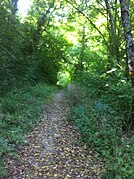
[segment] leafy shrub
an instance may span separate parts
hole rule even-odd
[[[134,150],[133,142],[134,144],[134,139],[131,134],[129,137],[125,134],[124,128],[125,130],[129,124],[128,118],[125,117],[129,114],[129,110],[131,102],[131,92],[129,88],[130,87],[128,83],[124,81],[120,81],[115,85],[114,81],[110,82],[107,78],[101,77],[95,75],[90,77],[90,75],[85,77],[81,76],[79,80],[78,86],[81,86],[82,91],[77,95],[70,91],[68,95],[69,95],[72,107],[69,113],[68,119],[75,125],[78,131],[81,135],[80,141],[88,144],[90,148],[95,148],[95,149],[99,156],[103,157],[106,165],[106,171],[101,178],[107,179],[134,178],[134,173],[132,169],[133,167],[134,154]],[[86,94],[81,98],[83,93]],[[110,84],[107,87],[108,82]],[[79,103],[78,101],[77,97],[79,99]]]
[[[30,131],[35,123],[37,123],[39,115],[41,112],[43,108],[44,104],[48,98],[56,89],[56,87],[52,87],[45,84],[37,84],[37,85],[29,87],[23,87],[23,89],[19,90],[15,89],[8,93],[5,97],[1,97],[0,99],[1,105],[1,109],[0,113],[1,117],[0,124],[0,155],[1,155],[5,152],[9,151],[9,153],[12,149],[12,145],[10,144],[15,144],[15,145],[21,142],[25,142],[25,140],[24,136],[26,132]]]
[[[44,104],[44,103],[48,97],[53,92],[55,88],[53,87],[48,86],[44,84],[38,84],[38,85],[30,87],[24,87],[23,89],[19,90],[14,89],[14,90],[9,93],[5,97],[1,98],[2,110],[3,116],[0,123],[0,127],[1,135],[12,143],[17,143],[23,139],[23,136],[25,132],[30,130],[33,125],[34,124],[35,124]]]

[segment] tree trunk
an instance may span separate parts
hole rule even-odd
[[[116,59],[117,65],[118,65],[120,61],[119,52],[119,48],[120,44],[119,39],[119,34],[117,34],[116,29],[117,31],[116,26],[116,22],[117,18],[116,20],[117,14],[117,8],[116,8],[113,10],[112,8],[109,0],[104,0],[105,2],[106,9],[108,22],[108,29],[109,35],[110,45],[109,50],[110,48],[110,55]],[[117,5],[117,0],[115,1],[115,5]]]
[[[134,48],[133,39],[131,31],[130,22],[129,12],[130,0],[120,0],[121,10],[122,25],[123,25],[125,37],[126,44],[126,48],[128,63],[129,75],[131,80],[132,88],[132,109],[131,113],[132,111],[131,118],[131,123],[134,124],[134,119],[133,121],[134,117]]]

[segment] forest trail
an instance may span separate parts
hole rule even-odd
[[[65,96],[63,90],[62,90],[56,94],[51,101],[46,107],[42,116],[41,121],[35,128],[32,133],[27,136],[28,144],[24,146],[20,146],[16,151],[15,157],[9,157],[7,160],[7,166],[9,170],[9,174],[11,179],[99,179],[101,176],[103,164],[97,160],[97,158],[94,153],[95,152],[90,151],[85,147],[80,147],[77,143],[77,134],[73,127],[67,122],[66,117],[66,113],[68,109],[68,105],[67,105]]]

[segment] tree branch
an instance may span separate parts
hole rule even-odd
[[[88,17],[80,10],[69,1],[67,0],[66,2],[68,3],[81,14],[87,19],[90,23],[99,33],[102,37],[105,42],[107,42],[103,34],[102,33],[96,26],[89,18],[90,17]]]

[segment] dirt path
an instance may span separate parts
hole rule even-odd
[[[24,146],[19,148],[15,157],[7,159],[8,167],[10,172],[9,174],[12,179],[80,179],[99,179],[102,171],[102,163],[98,162],[94,155],[92,151],[89,151],[83,147],[78,146],[76,142],[77,142],[77,133],[73,128],[66,120],[65,114],[68,109],[64,95],[64,91],[59,91],[55,96],[52,101],[45,110],[41,121],[31,134],[27,136],[28,144],[30,145]]]

